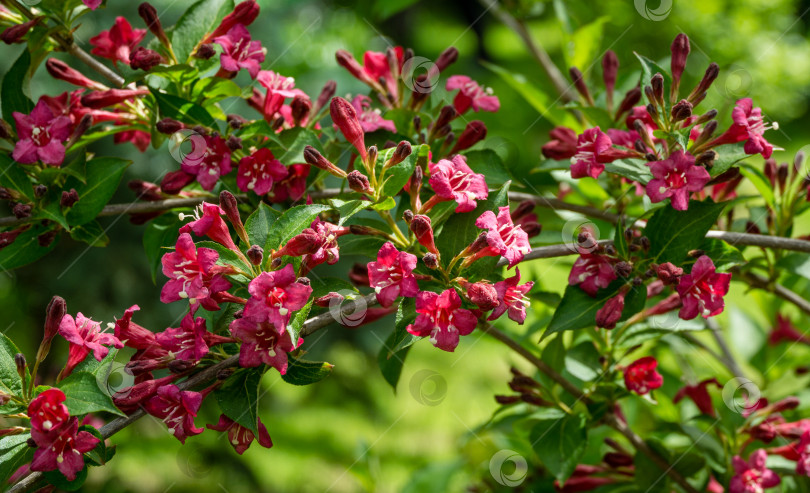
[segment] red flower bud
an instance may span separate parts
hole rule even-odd
[[[153,183],[140,180],[130,180],[127,185],[136,195],[138,199],[148,201],[157,201],[162,200],[165,198],[162,193],[159,186]]]
[[[406,141],[401,141],[396,147],[396,148],[390,159],[385,163],[385,169],[389,168],[398,164],[405,160],[412,152],[412,147],[410,143]]]
[[[589,105],[593,106],[594,102],[592,97],[590,93],[584,80],[583,75],[580,70],[576,67],[572,67],[569,69],[569,73],[576,89],[582,96]]]
[[[451,46],[443,51],[436,60],[435,65],[439,72],[443,71],[450,65],[454,63],[457,59],[459,54],[456,48]]]
[[[101,91],[109,89],[101,83],[89,79],[80,72],[72,68],[62,61],[54,58],[49,58],[45,64],[46,69],[50,75],[56,79],[62,80],[78,86]]]
[[[607,329],[613,329],[618,321],[620,320],[622,312],[624,308],[625,296],[625,292],[621,292],[608,300],[603,307],[598,310],[596,316],[596,326]]]
[[[631,110],[641,99],[641,90],[639,87],[635,87],[627,92],[624,98],[620,104],[617,110],[616,115],[616,119],[625,113]]]
[[[12,212],[17,219],[23,219],[31,216],[32,209],[30,205],[21,203],[16,203],[12,209]]]
[[[10,231],[0,232],[0,250],[12,244],[16,240],[17,236],[30,227],[30,225],[27,225],[20,228],[16,229]]]
[[[160,187],[164,193],[172,195],[178,194],[185,186],[194,181],[195,175],[187,173],[181,170],[167,173],[162,180]]]
[[[131,68],[135,70],[140,69],[147,71],[164,62],[163,57],[157,52],[140,46],[130,53],[129,59]]]
[[[255,0],[248,0],[237,4],[232,12],[225,16],[220,24],[214,31],[204,38],[203,43],[209,43],[216,37],[225,35],[232,28],[238,24],[246,26],[250,25],[258,16],[260,8]]]
[[[96,109],[118,104],[136,97],[150,94],[150,91],[145,89],[110,89],[105,91],[96,91],[82,96],[81,101],[83,106]]]
[[[469,301],[478,306],[481,310],[488,311],[493,309],[499,305],[498,294],[494,286],[485,282],[476,282],[466,286],[467,291],[466,296],[469,300]]]
[[[607,90],[606,94],[610,102],[612,107],[613,92],[615,87],[617,73],[619,66],[619,61],[614,51],[608,50],[605,54],[602,60],[603,78]]]
[[[152,5],[147,2],[142,2],[138,8],[138,13],[144,21],[147,27],[160,41],[164,46],[169,47],[170,43],[163,29],[156,10]]]
[[[301,125],[304,122],[306,122],[312,108],[312,103],[308,98],[300,96],[296,96],[290,104],[291,113],[295,126]]]
[[[71,191],[62,191],[60,202],[60,206],[67,208],[72,207],[79,199],[78,194],[74,187],[69,190]]]
[[[365,162],[367,157],[367,153],[364,142],[364,133],[361,125],[357,117],[356,112],[351,103],[341,97],[336,97],[331,100],[330,109],[330,114],[334,123],[345,137],[357,150],[363,161]]]
[[[261,265],[263,258],[263,249],[258,245],[252,245],[247,252],[247,256],[250,261],[253,265]]]
[[[330,293],[315,299],[314,302],[315,305],[326,308],[333,304],[335,299],[339,305],[344,300],[344,296],[339,293],[335,292],[330,292]]]
[[[178,378],[179,375],[172,374],[165,377],[145,381],[124,389],[115,393],[112,397],[114,403],[119,409],[128,414],[137,409],[141,403],[145,403],[146,400],[155,395],[159,388],[169,384]]]
[[[38,16],[33,19],[17,25],[12,26],[4,30],[0,36],[0,40],[9,45],[23,42],[23,38],[30,30],[34,26],[43,20],[44,16]]]
[[[324,170],[340,178],[347,178],[347,173],[332,163],[313,147],[308,145],[304,148],[303,155],[305,162],[311,165]]]
[[[193,56],[198,59],[207,60],[213,57],[216,53],[216,51],[212,44],[208,43],[204,43],[206,44],[201,44]]]
[[[434,240],[433,232],[431,224],[431,220],[427,215],[416,214],[413,218],[409,225],[409,227],[416,237],[417,241],[430,252],[438,255],[439,253],[435,245]]]
[[[671,263],[667,262],[666,263],[658,265],[655,270],[657,277],[666,285],[674,285],[678,284],[680,276],[682,276],[684,272],[682,268],[677,267]]]
[[[680,32],[676,37],[671,45],[671,51],[672,55],[671,60],[671,70],[673,82],[673,92],[679,86],[680,80],[685,67],[686,62],[690,49],[690,45],[688,36]]]
[[[277,258],[286,255],[296,257],[314,253],[322,246],[321,236],[311,228],[306,228],[299,234],[290,239],[281,249],[273,254],[273,258]]]
[[[358,170],[354,170],[347,175],[347,179],[349,187],[354,191],[360,193],[366,193],[370,194],[374,192],[373,188],[370,185],[369,179],[362,173]]]
[[[171,135],[186,127],[182,122],[167,117],[162,119],[156,123],[156,128],[159,132],[167,135]]]
[[[475,120],[468,123],[455,145],[451,151],[451,154],[455,154],[467,149],[468,149],[486,137],[487,133],[487,129],[485,125],[482,121]]]
[[[336,91],[336,82],[332,80],[326,82],[319,95],[312,109],[311,114],[314,115],[318,115],[323,107],[331,100],[334,95]]]
[[[356,60],[352,54],[345,50],[340,49],[336,51],[335,55],[337,63],[348,71],[355,78],[366,83],[377,83],[367,75],[363,69],[362,65]]]

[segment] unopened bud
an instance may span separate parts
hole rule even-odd
[[[454,64],[458,57],[458,50],[454,47],[451,46],[443,51],[436,60],[435,65],[439,72],[444,71],[449,65]]]
[[[295,125],[299,125],[307,119],[312,108],[312,103],[308,98],[300,96],[296,96],[290,104],[291,114],[293,118]]]
[[[512,404],[516,403],[521,402],[521,396],[495,395],[495,399],[497,403],[504,405]]]
[[[625,113],[630,111],[641,99],[641,90],[639,87],[635,87],[627,92],[624,98],[617,109],[616,116],[617,119]]]
[[[677,87],[679,83],[686,64],[687,58],[690,51],[690,45],[688,36],[680,32],[676,37],[671,45],[671,72],[674,86]]]
[[[34,186],[34,194],[36,198],[42,198],[46,194],[48,190],[47,186],[41,184]]]
[[[68,191],[62,191],[60,202],[60,206],[65,208],[69,208],[73,206],[79,199],[78,193],[75,188],[72,188]]]
[[[164,46],[169,47],[170,43],[163,29],[156,10],[152,5],[147,2],[144,2],[139,5],[138,10],[139,14],[146,24],[147,28],[157,37]]]
[[[359,193],[373,193],[374,191],[370,184],[369,179],[364,174],[357,170],[354,170],[347,175],[347,179],[349,187],[352,190]]]
[[[237,130],[249,122],[244,118],[239,115],[235,114],[228,114],[227,117],[227,122],[230,128]]]
[[[109,89],[105,91],[96,91],[86,94],[81,97],[81,104],[86,107],[96,109],[114,105],[128,101],[140,96],[150,95],[150,91],[146,89]]]
[[[313,147],[308,145],[304,148],[303,155],[304,159],[307,163],[320,169],[322,169],[340,178],[347,178],[347,173],[335,165],[327,159]]]
[[[38,244],[42,247],[46,247],[50,246],[58,234],[58,230],[52,230],[37,236]]]
[[[586,85],[584,80],[583,75],[580,70],[576,67],[572,67],[569,69],[569,73],[576,89],[582,96],[591,107],[594,103],[593,99]]]
[[[717,153],[713,150],[708,150],[698,155],[695,160],[695,164],[700,166],[704,166],[708,168],[712,167],[717,157]]]
[[[184,124],[179,121],[167,117],[162,119],[156,123],[156,128],[161,134],[171,135],[184,128]]]
[[[164,62],[163,57],[158,52],[139,46],[130,53],[129,57],[130,67],[134,70],[140,69],[146,71],[148,71]]]
[[[195,367],[195,362],[185,360],[175,359],[168,363],[168,368],[172,373],[177,374],[181,374]]]
[[[376,236],[382,236],[384,237],[388,235],[382,231],[369,226],[359,225],[350,225],[349,228],[350,232],[355,235]]]
[[[336,82],[332,80],[326,82],[319,95],[311,111],[311,115],[316,115],[320,113],[321,109],[329,102],[334,95],[336,91]]]
[[[27,367],[27,363],[25,355],[21,353],[16,353],[14,356],[14,360],[18,374],[23,375]]]
[[[405,160],[412,152],[412,147],[410,143],[406,141],[401,141],[396,147],[396,148],[390,159],[385,164],[385,168],[389,168],[398,164]]]
[[[483,282],[477,282],[468,285],[466,295],[472,303],[478,306],[481,310],[488,311],[493,309],[499,305],[498,293],[493,285]]]
[[[409,225],[410,230],[413,232],[418,242],[430,252],[438,255],[438,251],[435,245],[434,240],[433,232],[431,224],[431,220],[428,216],[419,214],[420,215],[415,215]]]
[[[614,266],[614,270],[616,274],[620,277],[625,278],[629,277],[632,273],[633,269],[633,264],[625,261],[621,261]]]
[[[423,262],[427,268],[433,270],[439,267],[437,255],[429,252],[425,254],[422,258]]]
[[[46,17],[39,16],[26,22],[12,26],[4,30],[0,35],[0,40],[9,45],[23,42],[24,37],[31,29],[35,25],[42,21]]]
[[[346,298],[339,293],[335,292],[329,292],[329,293],[314,300],[314,305],[325,308],[331,306],[334,301],[332,300],[337,300],[337,303],[341,303]]]
[[[234,135],[230,135],[226,141],[226,146],[232,151],[243,149],[242,140]]]
[[[54,296],[46,308],[46,316],[44,326],[44,333],[43,342],[52,340],[58,332],[60,324],[66,313],[66,302],[61,296]]]
[[[440,128],[445,126],[458,116],[458,113],[455,108],[451,105],[447,105],[441,108],[439,115],[433,124],[432,132],[436,132]]]
[[[311,284],[311,280],[307,277],[298,277],[295,282],[302,285],[306,286],[310,286]]]
[[[339,97],[335,97],[331,100],[330,107],[330,113],[332,120],[350,144],[351,143],[356,149],[364,162],[367,158],[367,153],[364,142],[364,132],[358,118],[355,110],[351,103],[344,99]]]
[[[662,73],[657,73],[650,79],[655,104],[662,105],[663,107],[664,85],[664,79]]]
[[[673,106],[671,111],[672,121],[676,122],[684,120],[690,117],[692,114],[693,105],[688,100],[682,99],[677,103]]]
[[[252,245],[247,251],[246,255],[250,261],[254,265],[261,265],[263,258],[263,249],[258,245]]]
[[[207,60],[214,56],[216,53],[215,49],[212,44],[208,43],[200,45],[196,52],[195,52],[193,56],[198,59]]]
[[[12,209],[12,212],[17,219],[23,219],[31,216],[32,211],[32,207],[30,205],[21,203],[16,203]]]
[[[475,120],[468,123],[455,145],[451,151],[451,155],[468,149],[486,137],[487,133],[487,129],[485,125],[482,121]]]

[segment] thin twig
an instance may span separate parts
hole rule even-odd
[[[772,293],[778,297],[792,303],[805,313],[810,315],[810,303],[801,296],[793,291],[777,283],[768,281],[765,277],[749,272],[750,273],[742,273],[742,277],[752,286]]]

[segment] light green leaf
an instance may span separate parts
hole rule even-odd
[[[200,0],[192,5],[179,19],[172,32],[172,43],[173,49],[179,61],[186,62],[192,54],[194,49],[208,33],[212,32],[226,14],[233,10],[234,6],[233,0]]]
[[[289,384],[302,386],[317,383],[330,375],[334,367],[331,363],[309,361],[301,359],[289,358],[289,362],[286,374],[282,375],[282,379]]]
[[[58,387],[65,393],[66,399],[65,403],[71,415],[77,416],[95,412],[104,411],[124,416],[115,406],[111,398],[99,383],[97,376],[91,373],[81,371],[72,373],[58,384]]]

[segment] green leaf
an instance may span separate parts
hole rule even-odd
[[[60,490],[69,491],[77,491],[82,487],[87,478],[88,472],[88,467],[86,463],[80,472],[78,472],[74,480],[70,481],[57,469],[45,472],[43,474],[46,481]]]
[[[310,298],[306,305],[297,311],[292,317],[286,329],[289,333],[293,342],[296,343],[300,337],[300,333],[306,321],[314,301],[314,298],[310,297]]]
[[[588,435],[586,426],[587,420],[583,414],[567,415],[558,419],[549,419],[537,421],[530,433],[530,438],[533,448],[543,464],[557,479],[560,483],[564,483],[571,475],[587,449]]]
[[[799,253],[792,253],[783,257],[777,262],[776,267],[780,270],[784,270],[792,274],[807,278],[810,278],[810,255]]]
[[[98,222],[94,220],[90,222],[74,228],[70,233],[71,237],[75,240],[84,242],[91,246],[98,247],[105,247],[109,245],[110,240],[106,233]]]
[[[581,124],[568,112],[555,106],[554,100],[529,82],[524,75],[511,72],[497,65],[482,61],[481,64],[499,76],[525,99],[534,109],[540,113],[540,116],[545,118],[555,125],[569,127],[576,131],[581,129]]]
[[[395,329],[387,339],[378,353],[378,363],[384,378],[395,391],[400,377],[404,361],[410,348],[420,338],[407,333],[407,326],[413,323],[416,317],[414,298],[403,298],[397,310]]]
[[[652,174],[649,168],[645,163],[645,161],[637,159],[624,159],[605,164],[605,171],[633,180],[645,185],[652,179]]]
[[[72,415],[82,415],[95,412],[104,411],[124,416],[115,406],[111,398],[102,388],[95,374],[87,372],[80,371],[72,373],[57,385],[65,393],[66,399],[65,404]]]
[[[745,145],[744,141],[739,143],[718,146],[713,149],[717,153],[717,157],[714,162],[712,167],[708,170],[711,177],[716,177],[728,170],[734,165],[752,156],[745,152],[744,147]]]
[[[696,452],[689,451],[682,453],[675,452],[656,439],[650,439],[646,441],[648,446],[668,464],[671,464],[673,469],[677,471],[683,476],[688,478],[694,475],[704,467],[705,459]],[[636,473],[635,482],[638,487],[645,491],[668,491],[667,483],[669,479],[665,471],[663,470],[645,454],[637,452],[634,462]]]
[[[405,185],[411,177],[420,154],[427,156],[430,147],[423,144],[418,146],[414,146],[410,155],[401,162],[385,170],[383,177],[382,194],[387,197],[393,197],[400,193]],[[381,168],[384,163],[392,156],[396,148],[391,148],[383,151],[378,159]]]
[[[234,0],[200,0],[192,5],[179,19],[172,32],[172,44],[174,52],[181,63],[188,60],[197,44],[201,42],[205,35],[214,30],[224,16],[234,8]]]
[[[305,162],[303,155],[304,148],[308,145],[320,151],[322,150],[322,146],[316,134],[312,130],[302,127],[298,127],[286,130],[277,135],[284,152],[278,159],[286,165]]]
[[[371,207],[373,210],[380,211],[386,211],[395,208],[397,204],[395,199],[391,196],[387,196],[381,201],[375,204],[372,204]]]
[[[281,214],[281,213],[263,202],[259,206],[246,220],[245,225],[251,245],[258,245],[263,247],[266,243],[271,226]]]
[[[566,287],[564,295],[551,320],[543,336],[545,338],[557,332],[580,329],[595,326],[596,322],[596,313],[607,301],[618,293],[622,286],[626,285],[627,281],[618,279],[605,288],[598,291],[596,297],[592,297],[583,291],[579,286],[571,285]],[[646,288],[642,286],[631,286],[625,297],[625,304],[620,321],[624,320],[642,310],[646,301]]]
[[[116,191],[124,172],[133,161],[112,157],[103,157],[93,159],[87,162],[86,184],[73,177],[68,178],[65,184],[64,189],[75,188],[80,198],[65,215],[69,223],[73,226],[78,226],[92,221],[110,200]]]
[[[319,214],[332,208],[328,206],[317,204],[303,205],[293,207],[287,210],[272,224],[264,248],[266,256],[272,250],[276,250],[294,236],[300,233],[312,223]]]
[[[197,81],[194,85],[191,94],[193,100],[204,106],[209,106],[229,97],[240,97],[242,91],[240,87],[231,80],[218,77],[210,77]]]
[[[342,252],[350,252],[354,255],[359,255],[374,259],[376,259],[380,249],[386,240],[380,237],[372,236],[345,235],[338,238],[339,246]]]
[[[642,64],[642,72],[640,82],[642,93],[646,86],[651,85],[651,79],[656,73],[660,73],[664,77],[665,87],[665,92],[668,92],[672,82],[671,76],[668,71],[663,68],[655,62],[644,56],[634,52],[634,54]]]
[[[712,260],[718,272],[725,272],[733,267],[747,263],[739,249],[719,239],[705,238],[701,244],[696,249],[703,250]]]
[[[196,243],[197,248],[207,248],[212,249],[219,253],[219,258],[216,262],[221,265],[231,265],[246,273],[250,273],[252,270],[252,266],[248,264],[234,251],[218,243],[211,241],[200,241]]]
[[[511,180],[512,176],[497,153],[489,148],[484,150],[472,151],[465,154],[468,166],[476,173],[485,175],[487,183],[490,187],[499,186]]]
[[[626,228],[624,218],[620,217],[615,229],[613,242],[619,258],[627,258],[629,254],[629,248],[627,243],[627,239],[625,233]]]
[[[655,263],[671,262],[676,265],[680,264],[686,257],[688,252],[699,247],[708,231],[714,224],[726,205],[722,203],[716,204],[710,200],[702,201],[691,200],[687,211],[679,211],[669,206],[663,207],[657,210],[650,219],[645,229],[645,234],[650,241],[650,255]]]
[[[350,218],[357,213],[369,207],[369,202],[365,200],[352,200],[346,201],[339,199],[332,199],[331,204],[335,210],[339,213],[340,217],[338,224],[338,226],[342,226]]]
[[[326,362],[316,362],[300,359],[290,358],[286,374],[282,375],[282,379],[289,384],[301,386],[317,383],[330,375],[334,366]]]
[[[258,435],[258,388],[265,368],[261,366],[256,368],[243,368],[238,370],[220,387],[214,391],[214,396],[224,414],[240,425],[252,431],[254,435]]]
[[[9,270],[17,268],[35,261],[44,256],[55,248],[58,243],[58,238],[54,238],[52,242],[47,246],[41,246],[38,240],[38,236],[53,230],[54,226],[45,226],[37,224],[20,234],[12,244],[0,250],[0,269]]]
[[[8,154],[0,154],[0,186],[17,191],[25,197],[31,199],[32,197],[32,184],[30,179],[23,169],[23,165],[16,162]]]
[[[21,396],[23,388],[22,380],[17,372],[14,356],[20,352],[14,343],[4,334],[0,333],[0,392],[14,396]],[[4,408],[0,406],[0,411]]]
[[[572,67],[577,67],[584,70],[589,66],[599,57],[600,51],[600,47],[605,25],[611,18],[607,16],[603,16],[577,29],[570,37],[573,42],[573,54],[566,50],[562,50],[566,56],[567,66]]]
[[[179,220],[177,215],[171,214],[165,214],[149,222],[143,235],[143,244],[146,256],[149,263],[153,284],[156,280],[157,272],[161,271],[161,262],[162,256],[173,248],[179,235],[179,228],[183,221]]]
[[[53,201],[38,210],[35,216],[38,219],[43,219],[53,221],[66,230],[70,230],[70,227],[63,213],[62,208],[57,198],[56,200],[57,195],[49,193],[48,196],[53,198]]]
[[[748,164],[742,164],[740,167],[741,174],[751,182],[771,209],[775,209],[775,198],[773,188],[767,178],[762,171]]]
[[[208,127],[215,127],[215,120],[207,110],[201,106],[192,102],[176,96],[162,93],[154,89],[150,89],[156,100],[162,117],[167,117],[181,121],[187,124],[199,124]]]
[[[6,485],[9,478],[17,469],[31,460],[33,456],[34,448],[27,446],[27,441],[30,437],[30,433],[8,436],[0,438],[0,484]]]
[[[31,63],[31,56],[29,50],[23,50],[18,58],[5,75],[0,86],[0,101],[2,105],[2,113],[4,121],[14,124],[13,112],[19,112],[24,114],[28,114],[34,109],[34,104],[27,94],[29,82],[28,73]]]

